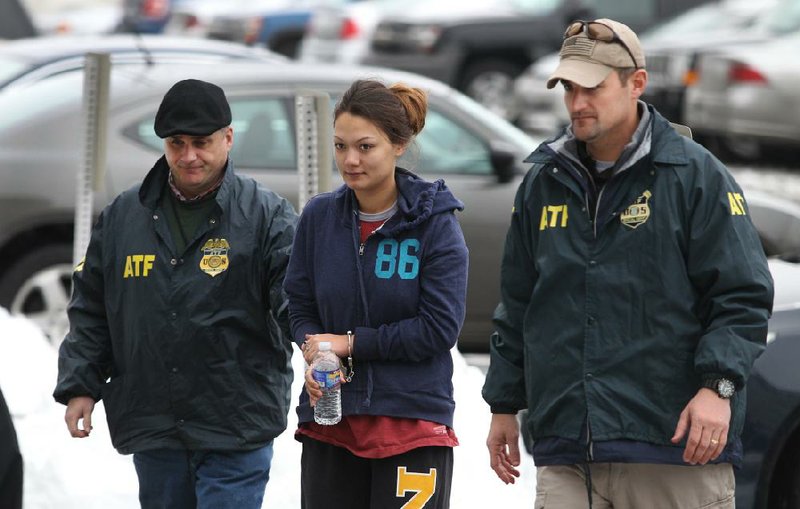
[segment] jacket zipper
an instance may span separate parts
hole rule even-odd
[[[603,193],[605,189],[605,186],[603,186],[598,193],[595,208],[595,213],[593,223],[594,238],[597,239],[597,225],[599,213],[599,207]]]

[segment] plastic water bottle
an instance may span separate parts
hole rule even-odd
[[[314,408],[314,418],[316,423],[322,425],[333,425],[341,421],[340,360],[332,350],[330,342],[319,342],[319,350],[312,362],[312,376],[322,389],[323,395],[317,402]]]

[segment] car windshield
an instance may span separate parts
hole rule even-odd
[[[469,113],[473,115],[477,121],[495,131],[515,145],[515,148],[520,148],[525,150],[530,149],[532,152],[538,144],[544,140],[536,140],[524,132],[487,109],[483,106],[472,99],[460,93],[455,93],[454,98],[456,103]]]

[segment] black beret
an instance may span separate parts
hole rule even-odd
[[[232,118],[231,111],[223,90],[216,85],[204,81],[193,79],[186,79],[178,82],[170,88],[163,98],[156,115],[154,125],[155,133],[161,138],[177,135],[205,136],[231,124]]]

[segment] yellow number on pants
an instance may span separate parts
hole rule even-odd
[[[422,509],[425,505],[433,496],[435,492],[436,482],[436,468],[431,468],[428,473],[408,473],[405,466],[398,467],[396,497],[405,497],[407,492],[417,492],[401,509]]]

